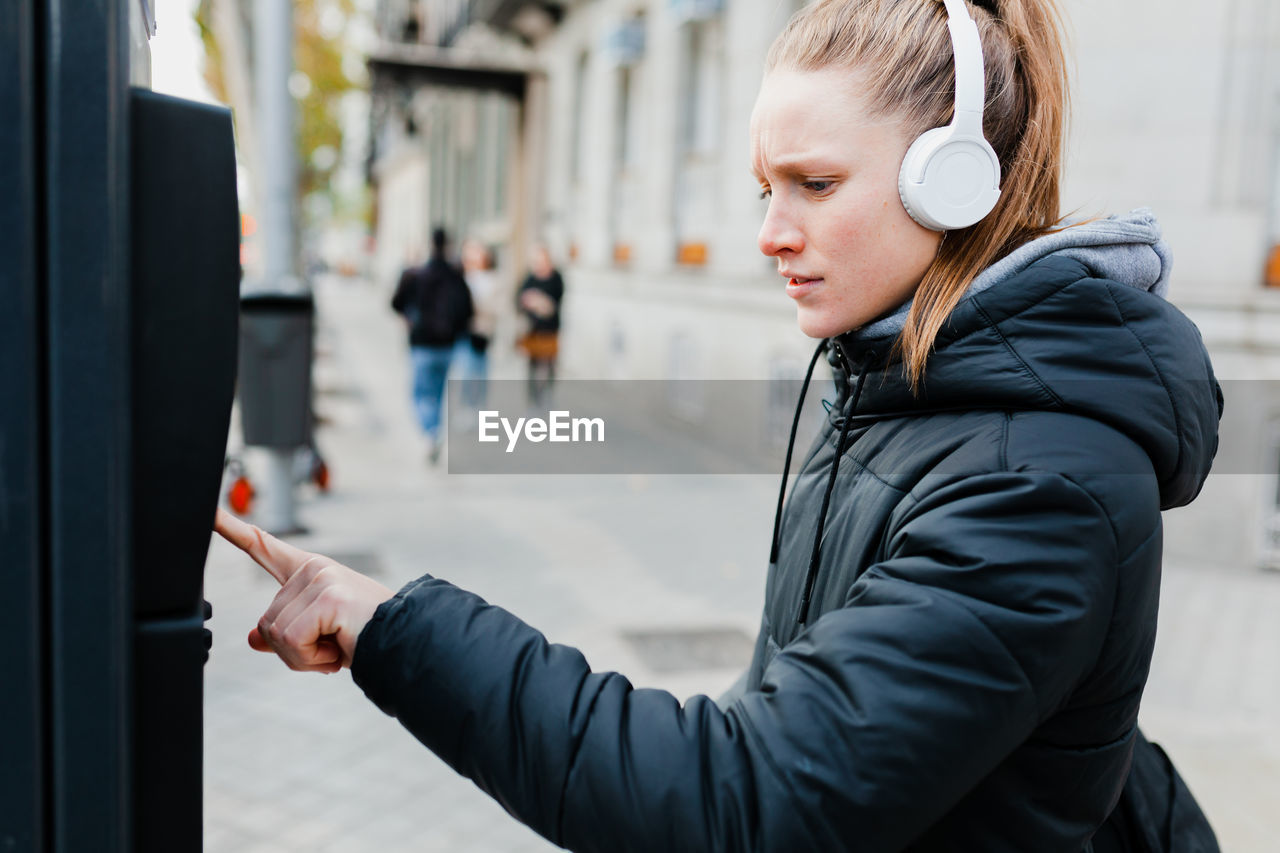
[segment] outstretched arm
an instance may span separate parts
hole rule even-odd
[[[618,673],[594,673],[578,650],[555,644],[510,613],[441,580],[424,576],[383,604],[365,628],[352,667],[353,677],[370,698],[458,771],[495,797],[508,811],[554,842],[575,850],[695,850],[900,849],[934,823],[1030,735],[1092,666],[1109,619],[1117,557],[1110,522],[1092,497],[1066,479],[1046,473],[980,475],[938,490],[901,513],[889,560],[871,567],[851,589],[846,607],[823,616],[780,653],[764,673],[762,689],[746,694],[723,711],[705,696],[682,703],[664,691],[636,689]]]

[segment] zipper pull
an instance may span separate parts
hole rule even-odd
[[[843,347],[838,342],[833,345],[833,350],[848,378],[851,379],[854,377],[852,366]]]

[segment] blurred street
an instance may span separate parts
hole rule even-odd
[[[408,405],[409,382],[402,322],[387,309],[385,295],[360,281],[331,279],[319,285],[315,406],[324,423],[317,440],[333,472],[333,492],[321,497],[300,489],[299,518],[313,534],[290,540],[369,573],[393,589],[428,570],[517,613],[554,640],[582,647],[594,667],[622,671],[638,685],[665,687],[682,696],[723,691],[746,666],[759,619],[777,482],[774,477],[452,476],[429,466]],[[553,849],[426,750],[364,698],[345,672],[329,678],[298,675],[268,656],[250,651],[244,638],[278,588],[269,576],[217,539],[206,567],[206,596],[213,604],[214,649],[206,670],[206,852],[215,853],[282,851],[519,851]],[[730,669],[688,669],[695,662],[663,661],[658,673],[623,637],[624,632],[720,628],[743,639],[730,650],[740,662]],[[521,366],[496,343],[494,376],[517,377]]]
[[[382,291],[360,280],[329,278],[317,282],[316,409],[323,421],[317,440],[333,474],[331,494],[300,490],[299,519],[312,533],[290,540],[366,572],[393,589],[428,570],[517,613],[554,639],[582,648],[595,668],[621,670],[637,685],[665,687],[682,696],[723,691],[746,664],[761,605],[777,477],[451,476],[430,467],[410,416],[404,334]],[[213,605],[214,648],[205,671],[205,850],[211,853],[265,853],[269,851],[527,851],[551,849],[364,699],[345,671],[330,678],[292,673],[273,657],[252,652],[243,639],[277,589],[270,577],[222,542],[214,541],[205,572],[205,596]],[[1214,823],[1225,851],[1270,851],[1280,831],[1280,815],[1273,806],[1280,760],[1280,573],[1201,571],[1189,564],[1166,567],[1160,638],[1143,713],[1147,736],[1165,746]],[[520,376],[508,343],[495,341],[495,377]]]

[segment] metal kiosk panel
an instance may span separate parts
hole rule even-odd
[[[136,89],[131,90],[132,218],[132,411],[135,659],[134,696],[134,830],[137,851],[200,851],[202,820],[202,666],[207,656],[206,607],[202,599],[203,571],[222,474],[236,372],[239,301],[239,221],[231,118],[229,111]]]

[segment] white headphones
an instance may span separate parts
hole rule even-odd
[[[916,222],[928,229],[938,231],[962,229],[977,223],[992,211],[1000,195],[1001,169],[997,155],[983,135],[983,114],[985,99],[985,81],[982,47],[977,28],[963,0],[943,0],[949,17],[948,24],[954,53],[956,81],[954,119],[949,126],[930,130],[919,136],[906,152],[899,176],[899,191],[904,208]]]

